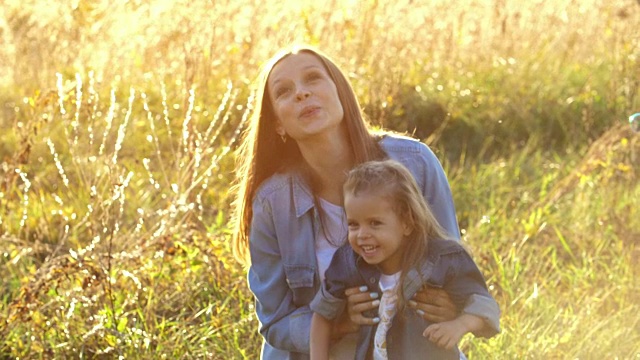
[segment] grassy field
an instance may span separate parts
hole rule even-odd
[[[86,0],[59,2],[5,0],[0,6],[0,326],[0,359],[132,358],[185,359],[255,359],[261,342],[243,269],[230,257],[229,188],[234,178],[234,150],[252,106],[253,83],[259,68],[280,46],[295,42],[311,43],[331,55],[349,75],[366,114],[374,124],[413,134],[429,144],[441,159],[451,183],[464,242],[473,253],[503,311],[501,334],[490,340],[464,338],[461,347],[470,359],[640,359],[640,134],[633,132],[625,119],[640,109],[640,3],[630,0],[540,1],[478,0],[299,2],[224,0],[220,1]]]

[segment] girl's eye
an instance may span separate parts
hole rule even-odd
[[[370,222],[372,226],[376,226],[381,225],[381,222],[377,220],[373,220]]]

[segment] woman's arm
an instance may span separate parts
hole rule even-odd
[[[256,303],[256,313],[260,323],[259,331],[269,345],[282,350],[305,353],[309,352],[309,331],[311,323],[311,311],[307,305],[299,306],[294,305],[293,292],[288,282],[275,231],[272,211],[268,203],[255,200],[253,206],[253,216],[249,240],[249,248],[252,262],[248,275],[249,286],[255,297]],[[309,286],[313,286],[312,282]]]
[[[453,239],[460,241],[460,235],[455,208],[449,183],[443,168],[440,162],[432,150],[426,144],[419,142],[420,151],[415,160],[418,169],[416,176],[418,183],[422,185],[423,195],[439,223]],[[409,306],[417,310],[426,321],[441,322],[455,319],[459,313],[456,306],[447,292],[441,289],[426,286],[415,295],[409,303]]]
[[[331,334],[332,325],[331,321],[325,318],[321,315],[315,312],[312,317],[310,336],[310,356],[311,360],[329,360],[329,353]]]
[[[422,187],[423,196],[432,210],[434,215],[440,224],[453,239],[460,241],[460,234],[451,188],[443,168],[440,162],[432,150],[425,143],[419,143],[421,150],[418,158],[414,160],[418,163],[418,174],[415,175],[418,182]],[[422,178],[421,182],[418,177]]]
[[[431,208],[440,225],[449,233],[452,238],[459,240],[460,236],[451,189],[448,180],[441,163],[432,150],[424,143],[414,138],[395,135],[388,135],[383,138],[380,143],[383,149],[391,159],[397,160],[403,164],[410,170],[416,181],[425,199]]]

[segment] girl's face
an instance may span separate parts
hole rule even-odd
[[[393,274],[401,270],[403,254],[402,249],[405,239],[411,232],[409,226],[398,216],[389,200],[379,192],[366,191],[360,192],[357,196],[352,193],[345,193],[344,203],[348,226],[348,240],[353,249],[369,264],[376,265],[386,274]]]
[[[336,86],[320,61],[315,55],[303,52],[297,54],[289,55],[274,66],[268,79],[267,84],[269,95],[277,120],[276,132],[280,135],[286,134],[295,140],[300,141],[316,136],[339,135],[339,127],[344,115],[344,111],[339,99]]]

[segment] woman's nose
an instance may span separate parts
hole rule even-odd
[[[309,97],[310,96],[310,92],[306,87],[302,87],[302,86],[297,88],[296,97],[299,100],[303,100]]]

